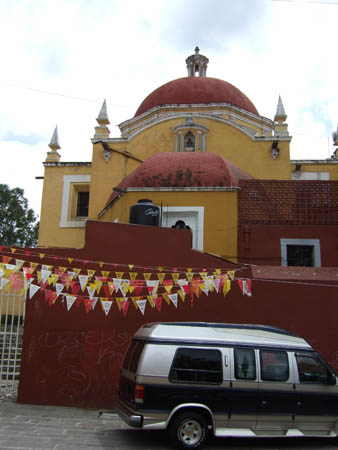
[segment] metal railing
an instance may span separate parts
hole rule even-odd
[[[16,395],[20,370],[23,330],[23,326],[25,313],[25,296],[9,290],[0,290],[0,311],[1,315],[0,330],[0,398],[9,395]]]

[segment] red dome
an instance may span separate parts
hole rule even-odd
[[[230,162],[217,154],[208,152],[204,153],[199,152],[190,153],[163,152],[151,156],[121,182],[118,187],[118,190],[114,192],[109,199],[107,205],[108,206],[121,191],[130,187],[151,187],[155,188],[166,187],[234,187],[239,186],[239,179],[251,179],[252,177]]]
[[[241,91],[231,84],[220,79],[205,77],[184,77],[170,82],[160,87],[151,93],[141,104],[136,112],[135,117],[157,106],[170,105],[191,104],[229,103],[257,115],[259,114],[252,102]]]

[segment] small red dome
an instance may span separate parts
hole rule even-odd
[[[193,104],[228,103],[241,108],[254,114],[258,115],[258,111],[248,97],[233,85],[225,81],[219,79],[207,77],[184,77],[170,82],[160,87],[151,93],[141,104],[136,112],[135,117],[157,106],[170,105]]]
[[[152,156],[145,161],[119,184],[118,188],[111,196],[108,200],[107,207],[121,191],[130,187],[150,187],[154,188],[167,187],[175,187],[179,188],[190,187],[238,187],[240,179],[252,179],[252,177],[235,165],[221,156],[210,152],[183,153],[169,152],[162,152]]]

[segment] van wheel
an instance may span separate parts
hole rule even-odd
[[[208,427],[208,422],[204,416],[196,412],[187,412],[179,415],[175,418],[173,420],[169,427],[169,436],[173,444],[180,449],[197,449],[202,447],[205,443],[208,437],[209,432]]]

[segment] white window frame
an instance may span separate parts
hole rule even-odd
[[[71,185],[78,183],[90,183],[91,177],[90,175],[63,175],[63,192],[62,197],[61,216],[59,226],[63,228],[70,228],[72,227],[77,228],[81,228],[85,227],[86,222],[87,218],[84,218],[80,220],[68,220],[70,204]]]
[[[168,206],[170,207],[163,206],[162,211],[162,221],[164,215],[168,212],[169,213],[195,213],[197,216],[197,230],[195,231],[196,235],[197,246],[193,248],[195,249],[203,251],[204,239],[204,207],[195,207],[197,206],[189,207],[182,207]],[[162,226],[166,227],[166,225],[163,221]]]
[[[302,246],[313,246],[314,249],[313,258],[314,267],[321,267],[321,262],[320,239],[287,239],[281,238],[280,240],[281,248],[281,252],[282,266],[288,266],[287,261],[287,245]]]

